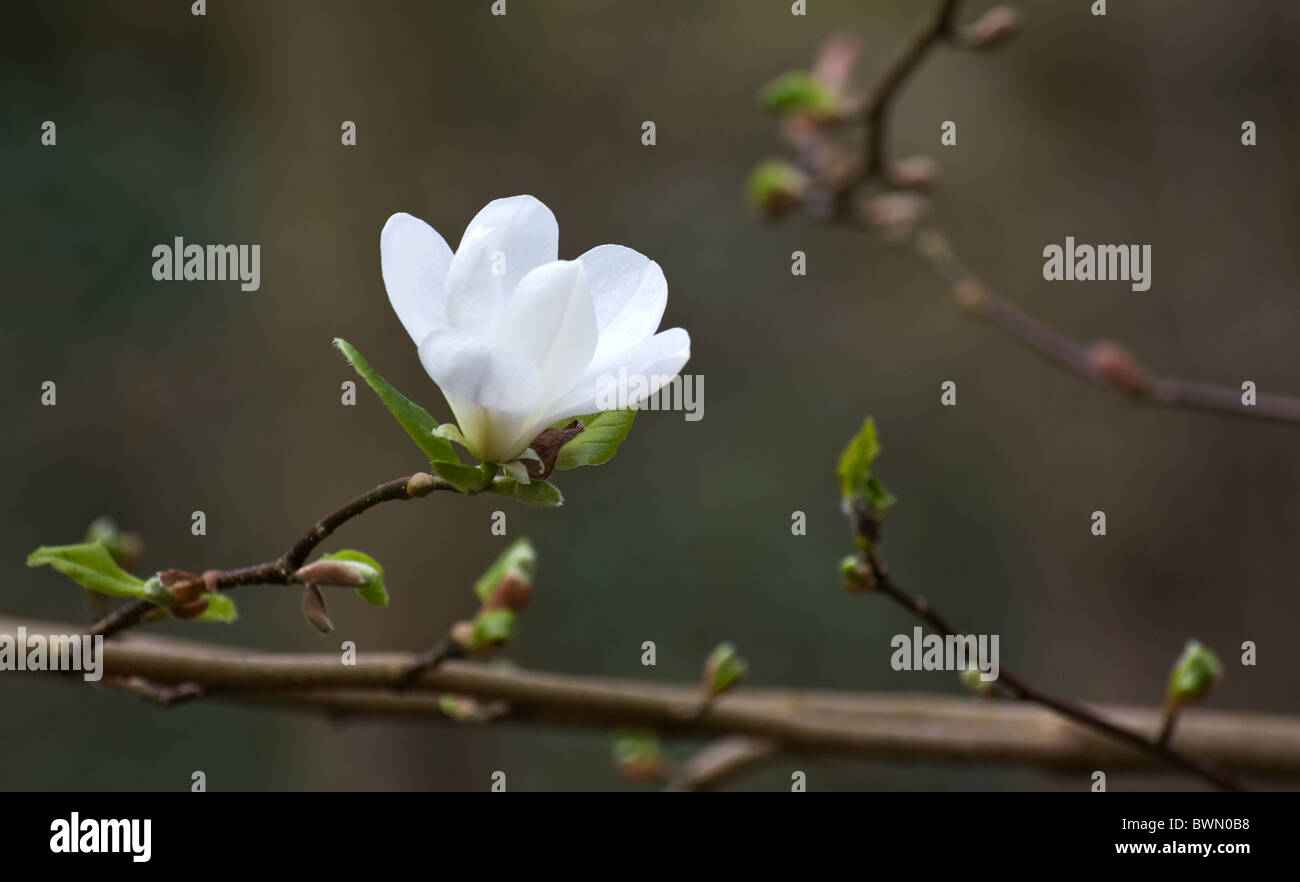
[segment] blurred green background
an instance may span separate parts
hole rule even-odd
[[[345,335],[398,387],[445,419],[450,415],[387,302],[379,272],[378,230],[395,210],[425,218],[454,245],[469,218],[492,197],[531,192],[557,214],[562,258],[607,241],[635,247],[663,265],[671,289],[664,327],[686,326],[694,342],[688,371],[706,377],[704,420],[648,412],[610,465],[560,474],[566,506],[539,511],[484,497],[384,506],[347,525],[325,548],[360,547],[384,562],[394,602],[386,611],[342,598],[331,605],[338,632],[322,639],[301,620],[296,591],[240,589],[241,621],[229,627],[168,622],[157,631],[279,650],[421,649],[474,607],[469,585],[511,537],[528,534],[540,550],[539,584],[510,657],[527,668],[662,681],[694,680],[708,650],[728,638],[749,658],[753,686],[960,692],[952,674],[892,672],[888,640],[914,623],[883,600],[845,596],[834,565],[852,547],[838,504],[833,461],[866,412],[876,415],[886,450],[877,470],[898,497],[886,547],[895,575],[972,630],[1001,634],[1002,661],[1048,689],[1085,700],[1154,704],[1183,641],[1194,636],[1219,650],[1228,668],[1210,707],[1296,711],[1297,430],[1138,407],[1059,372],[955,311],[938,283],[906,254],[854,230],[755,221],[740,198],[747,170],[782,147],[754,92],[842,29],[864,39],[863,79],[879,68],[930,3],[811,0],[807,17],[792,17],[787,0],[636,2],[509,0],[505,18],[474,2],[214,2],[200,19],[183,3],[45,1],[7,5],[1,57],[4,309],[0,327],[6,417],[0,521],[0,611],[76,623],[86,616],[80,591],[55,572],[23,567],[35,546],[75,541],[101,513],[146,536],[146,569],[229,567],[274,558],[316,517],[363,489],[421,467],[420,455],[364,386],[354,408],[339,405],[340,383],[354,377],[329,342]],[[1080,3],[1024,3],[1025,33],[1007,49],[987,55],[942,50],[925,65],[896,106],[891,154],[933,153],[944,167],[934,211],[958,248],[996,289],[1079,340],[1110,336],[1136,348],[1158,372],[1300,394],[1297,235],[1297,5],[1283,1],[1115,3],[1104,20]],[[506,770],[511,790],[618,788],[607,734],[412,723],[346,722],[201,702],[162,712],[122,694],[0,674],[0,789],[185,789],[198,768],[212,789],[487,789],[492,770]],[[798,767],[814,789],[1085,789],[1085,779],[994,767],[913,766],[794,757],[742,778],[737,788],[782,789]],[[1153,245],[1153,286],[1043,282],[1041,249],[1064,239]],[[151,248],[173,239],[262,244],[262,284],[153,282]],[[1193,787],[1181,779],[1120,777],[1110,787]],[[958,120],[958,147],[938,147],[939,123]],[[1237,663],[1242,640],[1258,642],[1258,668]],[[959,406],[939,407],[939,383],[958,383]],[[488,533],[495,508],[508,512],[509,538]],[[1108,512],[1109,536],[1089,534],[1092,510]],[[1239,145],[1243,119],[1258,123],[1258,147]],[[642,641],[657,641],[658,667],[640,667]],[[340,146],[341,121],[357,122],[358,146]],[[808,276],[790,275],[792,250],[807,251]],[[44,119],[57,122],[57,148],[39,145]],[[208,536],[190,535],[192,510],[207,512]],[[39,405],[45,379],[58,382],[57,407]],[[807,512],[808,535],[791,536],[792,511]],[[657,122],[657,146],[639,143],[643,120]]]

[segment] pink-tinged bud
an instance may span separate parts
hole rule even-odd
[[[1102,340],[1093,343],[1089,350],[1089,358],[1094,372],[1096,376],[1138,397],[1149,397],[1155,389],[1155,380],[1147,368],[1128,350],[1114,342]]]
[[[306,584],[301,600],[301,609],[306,620],[320,633],[330,633],[334,627],[328,615],[324,599],[316,585],[312,584]]]
[[[176,605],[171,608],[171,612],[174,617],[178,619],[186,620],[195,618],[201,615],[207,610],[209,603],[208,598],[200,598],[190,602]]]
[[[938,179],[939,163],[930,156],[918,155],[899,160],[890,164],[886,171],[886,177],[889,184],[894,187],[905,190],[929,190]]]
[[[533,593],[533,584],[531,579],[521,573],[515,572],[508,572],[502,579],[485,608],[488,609],[503,608],[518,612],[526,607],[530,601]]]
[[[207,593],[218,593],[220,586],[220,580],[221,572],[215,569],[211,569],[204,572],[201,577],[204,583],[204,588]]]
[[[321,559],[299,569],[293,576],[296,581],[317,585],[359,588],[371,584],[379,574],[375,568],[360,562],[341,559]]]
[[[204,591],[204,582],[199,576],[177,569],[170,569],[157,574],[163,585],[169,588],[175,605],[189,603],[199,598]]]
[[[1021,16],[1017,10],[1009,6],[999,6],[990,9],[964,30],[965,44],[970,48],[985,50],[995,48],[1008,42],[1020,32]]]
[[[461,621],[454,624],[450,630],[451,641],[464,650],[468,650],[472,649],[475,643],[475,638],[474,627],[472,623],[467,621]]]
[[[911,192],[895,191],[872,198],[863,207],[863,218],[871,226],[890,234],[901,235],[911,231],[925,215],[928,206],[926,200]]]

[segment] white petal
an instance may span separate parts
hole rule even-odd
[[[667,283],[659,265],[635,250],[617,245],[601,245],[586,252],[578,258],[585,268],[600,334],[600,340],[595,358],[602,360],[634,346],[652,335],[662,319],[667,299]]]
[[[504,301],[527,273],[536,267],[555,260],[558,252],[558,226],[552,213],[543,203],[531,196],[515,196],[489,202],[467,226],[446,278],[448,325],[481,335],[487,334]]]
[[[389,218],[381,233],[381,260],[383,280],[392,306],[403,325],[417,345],[434,329],[446,325],[445,281],[453,256],[449,247],[442,237],[425,222],[405,213],[397,213]]]
[[[513,351],[489,344],[463,331],[451,328],[433,330],[420,345],[419,354],[422,365],[448,398],[510,414],[526,415],[539,406],[542,392],[541,378],[535,366],[525,357]],[[460,428],[470,437],[464,425]]]
[[[679,327],[656,334],[630,349],[602,362],[594,362],[572,392],[548,406],[545,416],[536,422],[549,425],[563,418],[596,412],[610,407],[604,405],[607,399],[613,399],[614,407],[633,406],[655,392],[672,380],[681,370],[690,356],[690,340],[687,332]],[[642,378],[644,385],[635,378]]]
[[[589,367],[597,345],[597,325],[583,264],[576,261],[555,261],[534,269],[523,278],[513,293],[497,324],[495,342],[528,358],[538,369],[543,379],[543,402],[568,392]]]

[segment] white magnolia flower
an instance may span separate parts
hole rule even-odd
[[[689,357],[689,335],[680,327],[656,333],[666,305],[667,283],[659,266],[642,254],[620,245],[601,245],[570,261],[557,259],[558,227],[552,212],[536,198],[524,195],[490,201],[470,222],[454,254],[434,228],[407,213],[394,214],[381,233],[382,275],[392,306],[418,348],[422,365],[444,394],[470,450],[482,460],[499,463],[514,461],[543,429],[561,419],[601,411],[610,400],[629,407],[651,395],[678,374]]]

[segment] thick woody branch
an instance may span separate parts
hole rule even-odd
[[[1047,711],[1025,705],[983,700],[904,695],[872,695],[747,690],[722,697],[702,715],[691,715],[698,700],[698,685],[664,686],[638,682],[510,670],[453,660],[424,673],[403,690],[396,688],[419,656],[405,653],[361,654],[354,665],[343,665],[336,654],[312,655],[257,653],[142,635],[104,643],[104,676],[137,677],[164,687],[189,683],[202,688],[204,700],[226,700],[344,716],[444,718],[437,695],[452,694],[508,703],[510,710],[501,723],[591,728],[642,727],[673,737],[747,736],[774,744],[783,753],[847,756],[868,759],[1010,764],[1073,771],[1169,771],[1169,765],[1150,753],[1097,735]],[[1181,748],[1227,768],[1269,778],[1300,778],[1300,718],[1196,711],[1181,718],[1177,740]],[[1096,713],[1138,731],[1155,731],[1162,721],[1159,709],[1096,708]],[[11,632],[21,624],[33,633],[77,633],[72,625],[18,620],[0,617],[0,632]]]

